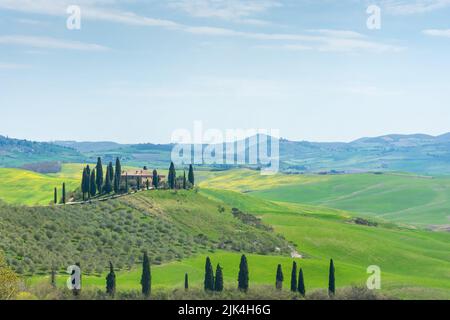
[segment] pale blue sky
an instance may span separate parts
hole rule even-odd
[[[383,1],[347,0],[174,0],[159,1],[113,0],[0,0],[0,134],[35,140],[111,140],[128,143],[141,142],[169,142],[173,131],[180,128],[192,129],[194,120],[201,120],[206,128],[230,129],[241,128],[279,129],[282,136],[292,140],[335,141],[348,141],[364,136],[373,136],[391,133],[419,133],[440,134],[450,130],[450,0]],[[82,30],[67,30],[66,25],[66,7],[71,4],[79,4],[82,10]],[[366,9],[371,3],[381,6],[382,30],[368,30]]]

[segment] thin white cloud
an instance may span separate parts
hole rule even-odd
[[[401,46],[382,43],[371,41],[361,34],[355,33],[347,33],[347,31],[332,30],[328,30],[326,35],[314,35],[307,37],[300,36],[292,38],[288,37],[272,35],[268,38],[282,40],[299,40],[295,43],[283,43],[279,45],[274,45],[260,46],[258,47],[269,49],[278,49],[290,51],[306,51],[313,50],[321,52],[349,53],[356,52],[364,52],[381,53],[392,52],[396,53],[404,50],[407,48]]]
[[[129,99],[133,98],[144,99],[165,98],[163,99],[182,98],[202,98],[233,97],[246,98],[251,97],[278,98],[282,98],[298,96],[302,91],[307,92],[306,86],[286,81],[277,81],[261,79],[247,78],[199,76],[185,78],[182,83],[157,86],[139,83],[121,84],[113,84],[102,89],[102,93]]]
[[[20,18],[22,19],[17,19],[16,21],[22,24],[29,25],[37,25],[46,24],[42,21],[31,19],[26,19]]]
[[[399,15],[406,15],[426,13],[429,12],[445,8],[450,6],[450,0],[396,0],[384,0],[382,3],[387,10],[390,14]]]
[[[421,31],[424,35],[436,37],[443,37],[450,38],[450,29],[430,29],[426,30]]]
[[[309,45],[293,44],[287,44],[267,46],[257,46],[258,48],[267,49],[277,49],[289,51],[310,51],[312,50],[327,53],[325,52],[344,53],[367,52],[377,53],[394,52],[400,52],[406,49],[402,47],[393,46],[375,43],[368,41],[362,41],[351,39],[329,39],[321,43],[313,44]]]
[[[348,38],[350,39],[340,38],[332,38],[326,40],[325,43],[317,45],[317,49],[320,51],[327,52],[362,52],[360,51],[377,53],[394,52],[400,52],[406,49],[399,46],[386,44],[365,40],[356,39]]]
[[[9,63],[1,63],[0,61],[0,70],[3,69],[26,69],[31,67],[28,65],[21,64]]]
[[[7,35],[5,36],[0,36],[0,45],[14,45],[27,46],[35,48],[54,49],[81,50],[79,51],[103,51],[108,50],[108,48],[97,44],[86,43],[77,41],[64,40],[47,37],[24,36],[20,35]]]
[[[365,84],[357,83],[351,84],[345,84],[336,88],[336,92],[340,93],[344,93],[363,96],[374,97],[393,96],[397,95],[401,95],[404,93],[401,91],[384,88],[377,86]]]
[[[257,25],[266,25],[271,23],[260,19],[250,18],[254,15],[263,13],[271,9],[283,6],[279,0],[169,0],[169,7],[181,10],[192,16],[202,18],[214,18],[241,23]]]
[[[158,27],[185,32],[198,35],[220,37],[235,37],[270,42],[276,41],[295,42],[282,44],[287,48],[298,48],[309,47],[320,51],[335,52],[367,51],[376,52],[399,51],[403,48],[394,45],[385,44],[370,40],[358,33],[346,30],[331,30],[327,29],[311,30],[307,33],[301,34],[269,33],[239,31],[234,29],[205,26],[192,26],[183,24],[170,20],[150,18],[129,12],[111,9],[112,4],[117,2],[113,0],[78,0],[78,4],[82,5],[82,18],[138,26]],[[49,0],[0,0],[0,8],[25,12],[52,15],[66,15],[65,9],[70,0],[53,1]],[[247,5],[239,6],[233,1],[238,9],[232,10],[228,8],[222,15],[226,17],[239,16],[247,16],[252,13],[267,10],[272,6],[276,6],[278,2],[266,0],[244,1]],[[98,45],[93,45],[77,43],[60,43],[46,40],[48,47],[63,47],[84,48],[94,50],[100,50],[105,48]],[[26,41],[14,41],[18,43],[28,42],[36,46],[43,41],[31,41],[31,38]],[[216,0],[223,4],[226,0]],[[110,4],[108,8],[103,5]]]
[[[255,46],[255,48],[266,49],[278,50],[295,51],[308,51],[316,49],[311,46],[294,44],[284,44],[282,45],[261,45]]]
[[[158,27],[171,28],[178,28],[182,26],[175,22],[168,20],[151,18],[138,15],[132,12],[127,12],[112,10],[105,10],[94,8],[89,8],[82,11],[82,16],[88,19],[96,20],[100,20],[131,25],[142,26]]]
[[[361,34],[355,32],[336,30],[327,30],[326,35],[323,30],[317,34],[281,34],[242,32],[224,28],[206,27],[186,27],[184,31],[195,34],[214,36],[231,37],[237,37],[265,41],[276,41],[281,42],[286,41],[298,43],[293,43],[278,45],[278,48],[283,49],[299,51],[308,50],[312,49],[324,52],[345,52],[364,51],[377,53],[390,52],[399,52],[405,49],[404,47],[376,42],[367,39]],[[265,47],[277,48],[277,46],[268,45]]]
[[[158,86],[142,83],[115,83],[107,85],[100,90],[102,94],[119,98],[132,99],[143,99],[147,101],[154,99],[179,99],[214,98],[212,99],[233,97],[240,98],[296,99],[312,93],[317,94],[328,94],[332,95],[336,94],[340,95],[374,97],[386,97],[402,95],[403,91],[371,84],[355,82],[338,84],[332,83],[322,83],[319,85],[312,83],[300,81],[256,79],[257,78],[196,76],[183,79],[183,83],[173,84],[174,83],[158,85]]]
[[[354,31],[349,30],[345,30],[325,29],[312,29],[307,31],[329,36],[341,38],[362,38],[366,37],[362,34]]]
[[[68,6],[73,5],[78,5],[83,8],[89,8],[98,6],[111,5],[118,3],[118,1],[114,0],[0,0],[0,8],[19,11],[31,13],[36,13],[52,15],[61,15],[66,14],[66,10]]]
[[[0,9],[10,10],[28,13],[41,14],[56,16],[67,16],[66,9],[71,5],[80,5],[81,11],[82,19],[99,20],[132,25],[163,27],[176,27],[178,24],[172,21],[160,19],[155,19],[141,16],[134,13],[112,9],[111,8],[113,5],[118,3],[118,1],[112,0],[56,0],[0,0]]]
[[[113,0],[9,0],[0,0],[0,9],[5,9],[31,13],[44,14],[58,16],[65,15],[68,5],[79,5],[82,10],[82,17],[88,19],[108,21],[133,25],[150,26],[170,27],[174,28],[180,25],[176,22],[164,19],[155,19],[146,17],[130,12],[111,9],[121,1]],[[279,6],[278,2],[273,0],[174,0],[169,2],[169,7],[180,9],[196,17],[213,17],[231,21],[231,20],[238,21],[245,24],[260,25],[266,25],[271,23],[266,21],[252,18],[250,16],[256,13],[263,12],[272,7]]]

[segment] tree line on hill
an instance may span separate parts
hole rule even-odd
[[[215,273],[210,258],[206,257],[205,272],[203,285],[205,292],[211,293],[215,292],[219,293],[224,291],[224,282],[223,269],[218,263]],[[142,295],[147,298],[151,297],[152,284],[151,264],[147,252],[143,252],[142,271],[140,282]],[[290,289],[291,293],[298,293],[302,298],[306,297],[306,293],[304,277],[302,268],[298,269],[295,260],[292,267]],[[246,294],[249,289],[249,270],[246,256],[242,254],[240,262],[238,276],[238,290]],[[116,276],[112,262],[109,262],[109,272],[106,277],[106,293],[114,298],[116,291]],[[328,279],[328,294],[331,299],[336,295],[334,260],[332,258],[330,261]],[[284,278],[281,263],[277,267],[275,281],[275,288],[280,291],[283,289],[283,284]],[[189,275],[185,272],[184,279],[184,290],[189,291]],[[52,286],[56,287],[55,273],[52,271],[51,282]],[[76,296],[80,294],[80,289],[73,289],[73,294]],[[77,263],[78,267],[81,264]]]
[[[176,170],[173,162],[172,161],[169,168],[168,181],[168,186],[166,186],[170,189],[189,189],[194,187],[195,183],[194,172],[192,164],[189,166],[188,175],[187,177],[185,169],[183,172],[183,176],[179,177],[177,177]]]
[[[91,169],[89,165],[83,168],[82,174],[81,185],[82,200],[86,201],[98,196],[114,194],[128,194],[131,188],[137,191],[154,189],[192,189],[195,185],[194,170],[192,164],[189,167],[187,177],[184,169],[183,176],[177,177],[175,166],[173,162],[170,164],[167,182],[161,180],[161,177],[156,169],[153,169],[151,183],[148,178],[143,182],[141,177],[137,177],[132,183],[128,177],[128,172],[123,178],[121,162],[119,158],[116,159],[115,167],[111,161],[106,167],[106,173],[103,175],[103,166],[101,158],[99,156],[95,168]],[[67,203],[66,194],[66,186],[64,182],[62,185],[62,196],[59,202],[63,204]],[[53,203],[58,204],[58,191],[56,187],[54,189],[54,196]],[[145,166],[143,170],[148,170]]]
[[[122,170],[119,158],[116,158],[115,169],[111,161],[106,168],[106,175],[103,174],[103,166],[101,158],[99,156],[96,166],[91,170],[90,166],[88,165],[83,169],[81,183],[81,189],[83,201],[97,195],[109,194],[113,192],[117,194],[125,192],[126,194],[128,191],[128,181],[125,181],[125,188],[122,187]]]
[[[224,288],[223,281],[223,270],[218,263],[215,276],[210,258],[206,257],[205,271],[204,290],[210,292],[222,292]],[[302,267],[297,274],[297,264],[294,260],[292,268],[290,290],[294,293],[299,293],[302,297],[306,297],[306,292],[303,271]],[[242,254],[238,276],[238,289],[243,292],[247,292],[249,288],[249,270],[246,256]],[[329,279],[328,292],[330,297],[334,296],[336,291],[335,288],[335,270],[333,259],[330,260],[329,275]],[[284,278],[281,263],[277,267],[275,282],[275,288],[282,291]],[[187,289],[186,284],[185,287]],[[186,278],[187,280],[187,273]]]

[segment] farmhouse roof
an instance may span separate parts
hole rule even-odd
[[[128,175],[129,177],[136,176],[142,176],[149,177],[153,176],[153,171],[147,170],[135,170],[137,169],[133,170],[122,171],[122,176]],[[159,175],[160,177],[164,177],[163,175]]]

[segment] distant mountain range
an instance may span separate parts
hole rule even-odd
[[[281,171],[293,173],[327,173],[377,171],[398,171],[432,175],[445,174],[450,174],[450,133],[438,136],[432,136],[423,134],[403,135],[396,134],[370,138],[362,138],[349,143],[336,142],[328,143],[323,143],[303,141],[298,142],[279,139]],[[121,157],[122,161],[130,165],[143,166],[168,166],[173,144],[121,144],[113,142],[77,142],[73,141],[33,142],[8,138],[0,136],[0,167],[20,167],[30,163],[54,161],[71,162],[80,162],[95,161],[96,157],[101,156],[106,161],[112,161],[117,157]],[[246,144],[248,152],[249,143],[247,139]]]
[[[424,174],[450,174],[450,133],[435,137],[421,134],[407,135],[389,135],[372,138],[364,138],[348,143],[318,143],[281,141],[280,146],[280,152],[284,170],[302,170],[315,172],[325,170],[348,171],[400,171]]]

